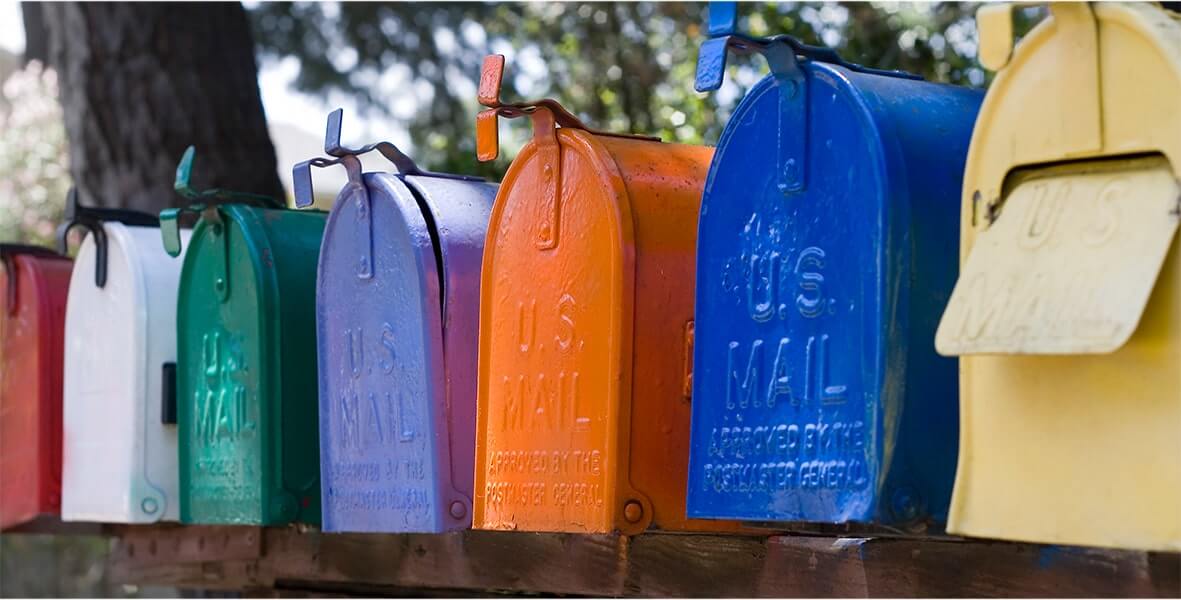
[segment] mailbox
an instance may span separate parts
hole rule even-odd
[[[58,514],[60,506],[61,472],[61,405],[62,393],[61,373],[64,317],[72,260],[47,248],[0,243],[0,254],[4,275],[0,293],[3,310],[0,320],[0,483],[0,529],[7,529],[47,514]]]
[[[381,532],[441,532],[470,526],[475,432],[475,387],[480,265],[486,227],[496,187],[477,178],[433,173],[419,169],[412,160],[387,141],[351,150],[340,145],[341,110],[330,114],[324,151],[334,158],[309,160],[294,167],[297,207],[312,205],[310,166],[344,165],[349,177],[328,218],[318,266],[316,304],[319,367],[321,499],[324,531]],[[396,171],[363,173],[358,156],[375,148],[391,161]]]
[[[194,152],[189,148],[178,167],[177,190],[196,203],[185,209],[169,209],[160,214],[165,247],[175,257],[181,248],[177,219],[182,211],[195,211],[202,215],[193,230],[180,275],[177,306],[177,416],[179,457],[180,513],[181,522],[268,525],[295,522],[319,524],[320,511],[314,308],[315,266],[325,222],[325,213],[284,210],[279,200],[215,190],[198,194],[187,187]]]
[[[132,211],[81,207],[73,190],[67,200],[65,221],[58,231],[59,250],[65,253],[66,235],[75,226],[88,230],[76,257],[66,311],[63,398],[62,520],[131,523],[178,520],[177,450],[175,421],[176,295],[181,265],[161,249],[159,223],[155,216]]]
[[[708,40],[700,48],[696,86],[701,91],[716,89],[722,81],[727,51],[763,54],[772,73],[755,85],[736,108],[720,138],[704,190],[698,236],[692,431],[687,502],[689,517],[740,519],[746,521],[891,524],[917,528],[945,518],[954,475],[957,432],[956,362],[937,355],[931,343],[939,313],[954,283],[958,191],[971,130],[982,96],[977,91],[926,82],[913,75],[869,69],[845,62],[832,49],[805,45],[787,35],[758,40],[734,33],[734,5],[711,3]]]
[[[968,155],[962,195],[961,274],[938,329],[936,345],[941,353],[959,356],[963,419],[958,472],[947,529],[959,534],[1039,542],[1176,552],[1181,546],[1181,262],[1176,233],[1181,206],[1181,15],[1150,3],[1050,4],[1050,15],[1014,47],[1009,6],[986,6],[978,12],[981,63],[998,72],[985,100]]]
[[[631,534],[651,527],[672,530],[726,528],[728,524],[686,520],[684,502],[689,433],[693,269],[698,205],[712,151],[706,147],[660,143],[658,139],[593,132],[553,100],[521,104],[501,104],[499,94],[504,58],[492,55],[484,60],[478,99],[489,108],[477,120],[478,158],[489,161],[498,155],[497,116],[530,116],[534,134],[512,163],[500,187],[491,216],[483,260],[481,299],[474,528],[601,533],[616,530]]]

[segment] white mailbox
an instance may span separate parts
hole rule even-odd
[[[66,218],[57,235],[64,252],[66,233],[76,225],[88,230],[77,255],[69,289],[66,314],[63,395],[62,520],[139,523],[178,519],[178,464],[175,416],[176,303],[182,260],[173,259],[164,250],[157,218],[143,213],[80,207],[72,191],[67,202]],[[188,247],[188,231],[182,231],[184,249]]]

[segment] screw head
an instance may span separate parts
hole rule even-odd
[[[451,516],[456,519],[463,519],[466,515],[466,507],[461,501],[453,501],[450,506],[449,511]]]
[[[625,503],[624,510],[624,519],[630,523],[638,523],[643,517],[643,507],[638,501],[630,500]]]
[[[919,497],[917,491],[910,486],[903,486],[896,489],[892,495],[891,502],[891,508],[896,519],[903,521],[909,521],[915,519],[919,513]]]

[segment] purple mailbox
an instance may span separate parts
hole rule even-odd
[[[387,141],[351,150],[340,145],[341,110],[330,114],[324,148],[330,159],[319,158],[297,164],[293,170],[297,207],[312,205],[311,168],[342,164],[350,180],[339,193],[327,221],[318,267],[316,303],[319,379],[321,490],[325,532],[439,532],[470,527],[473,477],[479,289],[483,245],[496,186],[473,177],[432,173],[417,168],[414,162]],[[376,149],[396,166],[395,172],[362,172],[359,155]]]

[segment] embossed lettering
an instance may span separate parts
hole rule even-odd
[[[825,279],[821,271],[824,266],[825,252],[817,247],[809,247],[802,250],[796,262],[795,270],[799,278],[798,286],[799,292],[796,297],[796,305],[800,314],[807,318],[815,318],[821,316],[829,306],[821,287]]]
[[[741,372],[737,369],[741,357],[738,342],[730,342],[729,347],[727,365],[728,380],[725,404],[727,409],[746,408],[751,405],[758,406],[759,372],[762,361],[762,340],[755,340],[752,344],[745,370]]]
[[[386,356],[379,360],[379,366],[384,374],[392,374],[395,366],[396,355],[395,354],[395,342],[392,324],[388,323],[383,323],[381,338],[380,342],[386,353]]]
[[[575,299],[569,294],[564,294],[558,302],[559,333],[555,335],[555,339],[560,349],[565,350],[570,348],[575,338],[574,317]]]
[[[345,329],[347,351],[347,355],[349,362],[349,367],[354,379],[361,376],[364,368],[363,331],[359,327],[355,329]]]

